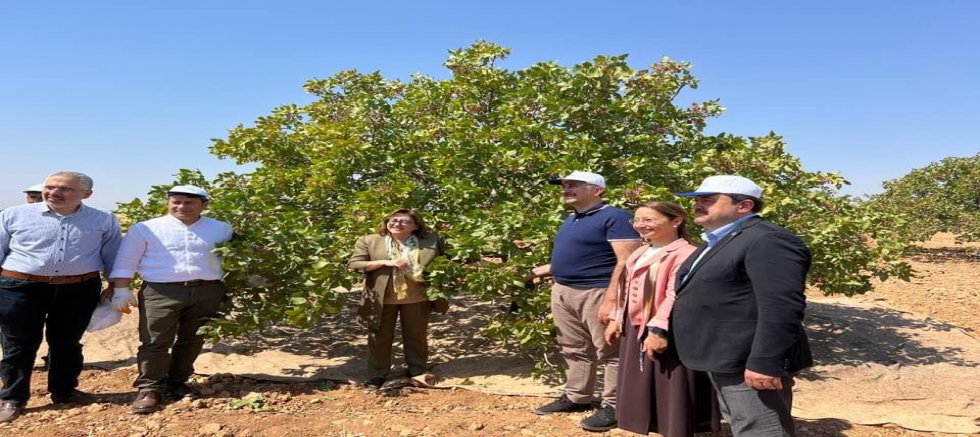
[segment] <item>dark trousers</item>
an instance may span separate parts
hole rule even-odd
[[[3,349],[3,357],[0,361],[0,378],[4,384],[0,392],[0,401],[25,405],[30,396],[31,373],[42,338],[46,337],[49,349],[48,391],[53,394],[70,394],[77,386],[83,362],[82,346],[80,340],[99,301],[101,280],[96,278],[79,283],[55,285],[16,279],[0,276],[0,343]]]
[[[189,286],[155,283],[145,283],[138,296],[139,312],[139,333],[141,344],[136,352],[139,375],[133,386],[143,390],[163,391],[169,386],[186,382],[194,373],[193,365],[203,347],[204,337],[197,334],[198,329],[215,316],[225,295],[225,286],[219,283],[196,286]]]
[[[427,331],[431,310],[431,304],[428,300],[417,303],[397,305],[383,305],[379,326],[377,330],[369,330],[368,337],[368,357],[369,377],[385,377],[390,370],[391,366],[392,345],[395,334],[396,321],[400,317],[405,359],[410,377],[424,373],[427,369],[428,348]]]

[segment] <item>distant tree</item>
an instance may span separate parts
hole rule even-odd
[[[430,224],[449,240],[454,258],[429,265],[434,294],[470,293],[490,300],[522,302],[521,311],[492,321],[488,332],[530,346],[552,345],[548,292],[524,289],[521,279],[532,266],[548,262],[552,238],[567,212],[556,189],[544,180],[581,168],[607,176],[609,202],[628,208],[652,199],[675,199],[671,193],[693,189],[707,175],[731,173],[752,178],[766,189],[766,217],[802,235],[815,254],[810,283],[828,293],[856,294],[870,290],[870,278],[908,277],[909,266],[896,258],[906,242],[889,234],[878,234],[877,216],[835,193],[846,181],[836,174],[804,171],[798,159],[785,152],[782,138],[774,134],[745,138],[729,134],[704,135],[705,120],[723,112],[715,100],[679,107],[673,101],[683,89],[698,86],[688,64],[664,58],[647,69],[631,69],[623,56],[600,56],[569,68],[547,61],[519,70],[507,70],[497,65],[510,51],[491,43],[479,42],[468,48],[451,51],[445,65],[452,75],[443,80],[417,74],[407,81],[387,80],[378,73],[341,72],[328,79],[310,80],[305,89],[318,98],[308,105],[283,105],[249,126],[239,125],[224,139],[215,139],[211,153],[258,166],[249,174],[225,173],[208,182],[197,172],[182,170],[176,182],[206,185],[214,194],[211,214],[234,224],[240,236],[223,249],[236,308],[209,328],[214,335],[242,333],[273,322],[307,326],[340,309],[337,287],[351,288],[360,278],[344,266],[357,236],[372,232],[387,212],[407,206],[422,210]],[[135,199],[118,210],[134,221],[161,213],[165,185],[153,188],[148,204]]]
[[[980,154],[968,157],[950,157],[913,171],[902,177],[884,183],[885,192],[871,197],[868,207],[893,216],[893,220],[883,224],[894,228],[906,238],[913,241],[928,240],[939,232],[955,233],[959,241],[980,241]]]

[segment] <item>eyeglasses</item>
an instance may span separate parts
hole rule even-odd
[[[631,218],[630,220],[629,218],[629,223],[634,224],[641,224],[648,225],[653,224],[658,220],[654,218],[642,218],[644,219]]]
[[[416,223],[412,220],[404,219],[390,219],[389,218],[388,223],[393,224],[398,224],[407,225]]]

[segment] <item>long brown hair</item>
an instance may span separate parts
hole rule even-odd
[[[416,227],[412,234],[419,238],[425,237],[429,232],[420,214],[415,209],[399,209],[387,215],[380,225],[378,232],[381,235],[388,235],[387,224],[395,215],[408,215],[413,221]]]
[[[681,224],[678,225],[677,229],[678,237],[690,242],[690,238],[686,228],[688,219],[688,215],[684,208],[675,202],[665,201],[654,201],[641,204],[638,208],[647,208],[656,211],[672,220],[676,218],[681,218]]]

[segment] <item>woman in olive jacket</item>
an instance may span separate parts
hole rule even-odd
[[[413,209],[400,209],[388,215],[383,221],[377,233],[362,236],[357,239],[353,253],[347,264],[349,268],[366,274],[358,315],[368,328],[368,386],[381,387],[390,371],[392,347],[397,319],[401,319],[404,353],[409,378],[424,373],[427,369],[428,350],[427,331],[430,315],[433,309],[444,313],[448,306],[444,299],[429,300],[424,274],[425,268],[434,258],[445,254],[445,243],[437,234],[428,231],[420,215]]]

